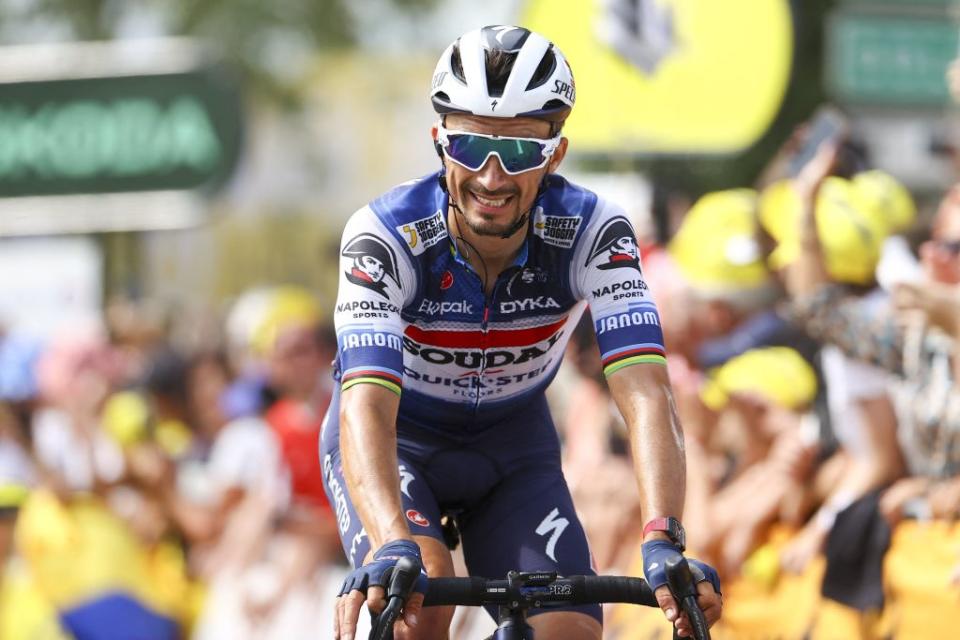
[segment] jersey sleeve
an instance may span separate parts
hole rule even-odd
[[[338,297],[335,309],[335,322],[338,344],[338,363],[343,391],[360,383],[379,384],[400,395],[403,375],[402,326],[401,310],[405,304],[414,279],[412,266],[404,250],[368,206],[356,212],[348,222],[343,234],[340,249]]]
[[[597,204],[595,211],[581,238],[572,265],[571,281],[575,284],[575,295],[587,301],[590,308],[601,356],[605,377],[626,366],[642,363],[665,363],[663,336],[659,315],[642,272],[636,235],[630,222],[621,209],[600,199]]]

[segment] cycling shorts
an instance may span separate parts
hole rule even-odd
[[[443,542],[441,514],[452,514],[457,522],[469,575],[503,579],[509,571],[556,571],[561,575],[595,575],[585,533],[576,515],[570,493],[561,470],[559,441],[543,395],[539,396],[502,423],[456,438],[398,420],[398,456],[402,506],[413,535],[429,536]],[[371,548],[347,489],[339,452],[339,391],[331,402],[320,439],[320,455],[328,497],[335,511],[344,552],[353,567],[362,565]],[[600,605],[531,610],[530,615],[554,611],[576,611],[590,615],[602,623]],[[495,618],[496,607],[487,608]]]

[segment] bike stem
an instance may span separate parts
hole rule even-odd
[[[526,617],[526,610],[521,608],[500,607],[500,613],[499,617],[501,621],[496,631],[491,640],[534,640],[534,630],[527,624]]]

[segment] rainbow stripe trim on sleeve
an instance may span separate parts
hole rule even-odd
[[[655,345],[636,345],[616,351],[602,360],[604,377],[608,377],[615,372],[623,368],[636,364],[649,363],[666,365],[665,353],[663,348]]]
[[[358,384],[366,383],[377,384],[386,388],[401,396],[402,383],[402,379],[400,375],[390,370],[373,367],[364,367],[349,370],[344,373],[341,380],[341,390],[344,391]]]

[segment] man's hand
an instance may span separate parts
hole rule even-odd
[[[355,640],[357,623],[361,607],[366,602],[368,609],[375,614],[380,613],[386,605],[386,589],[389,572],[403,556],[416,558],[418,565],[422,567],[422,560],[419,546],[411,540],[397,540],[383,545],[374,555],[371,562],[351,572],[346,578],[337,599],[334,621],[334,640]],[[414,591],[404,607],[404,623],[409,627],[416,626],[427,583],[426,571],[421,570],[421,574],[414,587]]]
[[[910,476],[899,480],[883,492],[880,497],[879,506],[880,512],[892,528],[904,518],[904,507],[912,500],[925,496],[932,482],[925,477]]]
[[[645,578],[654,590],[659,605],[668,620],[674,624],[680,637],[692,637],[692,627],[687,615],[681,611],[668,586],[665,570],[666,561],[683,555],[674,544],[665,540],[652,540],[644,543],[641,548],[643,556]],[[697,582],[697,602],[710,627],[720,619],[722,612],[722,599],[718,574],[712,567],[699,561],[687,558],[688,562]]]
[[[921,312],[929,323],[933,324],[952,336],[956,336],[960,331],[960,297],[957,293],[955,286],[934,282],[922,283],[900,283],[893,289],[892,302],[895,309],[899,312]]]

